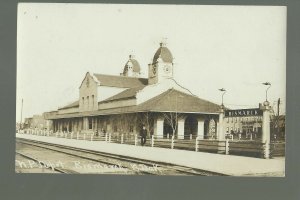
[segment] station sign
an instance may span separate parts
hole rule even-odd
[[[258,108],[254,108],[256,109],[246,109],[230,110],[225,110],[225,117],[237,117],[254,116],[261,116],[263,115],[263,111]]]

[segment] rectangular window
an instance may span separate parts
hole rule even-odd
[[[82,107],[84,107],[84,97],[82,97]]]
[[[88,122],[89,126],[88,125],[89,129],[91,129],[93,128],[92,119],[93,118],[88,118]]]
[[[92,95],[92,108],[94,108],[94,95]]]
[[[89,96],[87,96],[87,109],[89,109]]]

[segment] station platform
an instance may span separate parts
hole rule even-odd
[[[22,134],[17,133],[15,137],[20,138],[36,140],[46,142],[91,150],[92,150],[114,154],[149,160],[158,162],[162,162],[185,166],[232,176],[266,176],[285,177],[285,159],[284,157],[272,159],[265,159],[230,155],[226,155],[202,152],[197,152],[182,150],[161,148],[157,147],[146,147],[123,144],[109,143],[102,141],[93,141],[69,139]]]

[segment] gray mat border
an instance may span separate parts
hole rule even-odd
[[[141,199],[241,199],[246,200],[255,199],[300,199],[299,167],[299,145],[299,112],[300,108],[299,103],[299,74],[300,48],[299,38],[300,34],[299,25],[300,1],[294,0],[283,1],[269,0],[258,1],[258,0],[246,1],[238,0],[184,1],[180,0],[146,1],[111,1],[84,1],[80,0],[66,1],[21,1],[25,2],[41,2],[108,3],[130,3],[181,4],[254,5],[288,5],[287,58],[287,141],[286,178],[251,178],[229,177],[179,177],[165,176],[161,177],[147,176],[88,175],[56,175],[34,174],[14,174],[14,165],[15,137],[14,138],[15,122],[16,80],[16,47],[17,1],[1,1],[0,6],[0,86],[1,90],[0,111],[1,118],[0,141],[0,199],[86,199]]]

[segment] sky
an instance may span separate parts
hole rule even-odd
[[[218,104],[221,104],[221,92],[217,90],[224,87],[227,91],[223,98],[225,106],[237,109],[258,107],[258,103],[264,102],[266,86],[261,83],[269,81],[272,85],[268,92],[268,99],[273,106],[279,97],[281,99],[280,112],[285,113],[286,63],[286,7],[280,6],[216,6],[182,5],[139,5],[105,4],[77,4],[19,3],[18,8],[17,37],[17,85],[16,116],[18,123],[21,118],[21,103],[23,98],[23,118],[53,110],[77,100],[79,95],[79,86],[84,77],[86,72],[118,75],[122,72],[130,54],[134,54],[141,66],[142,76],[147,77],[148,73],[148,66],[164,37],[174,58],[174,79],[199,97]]]

